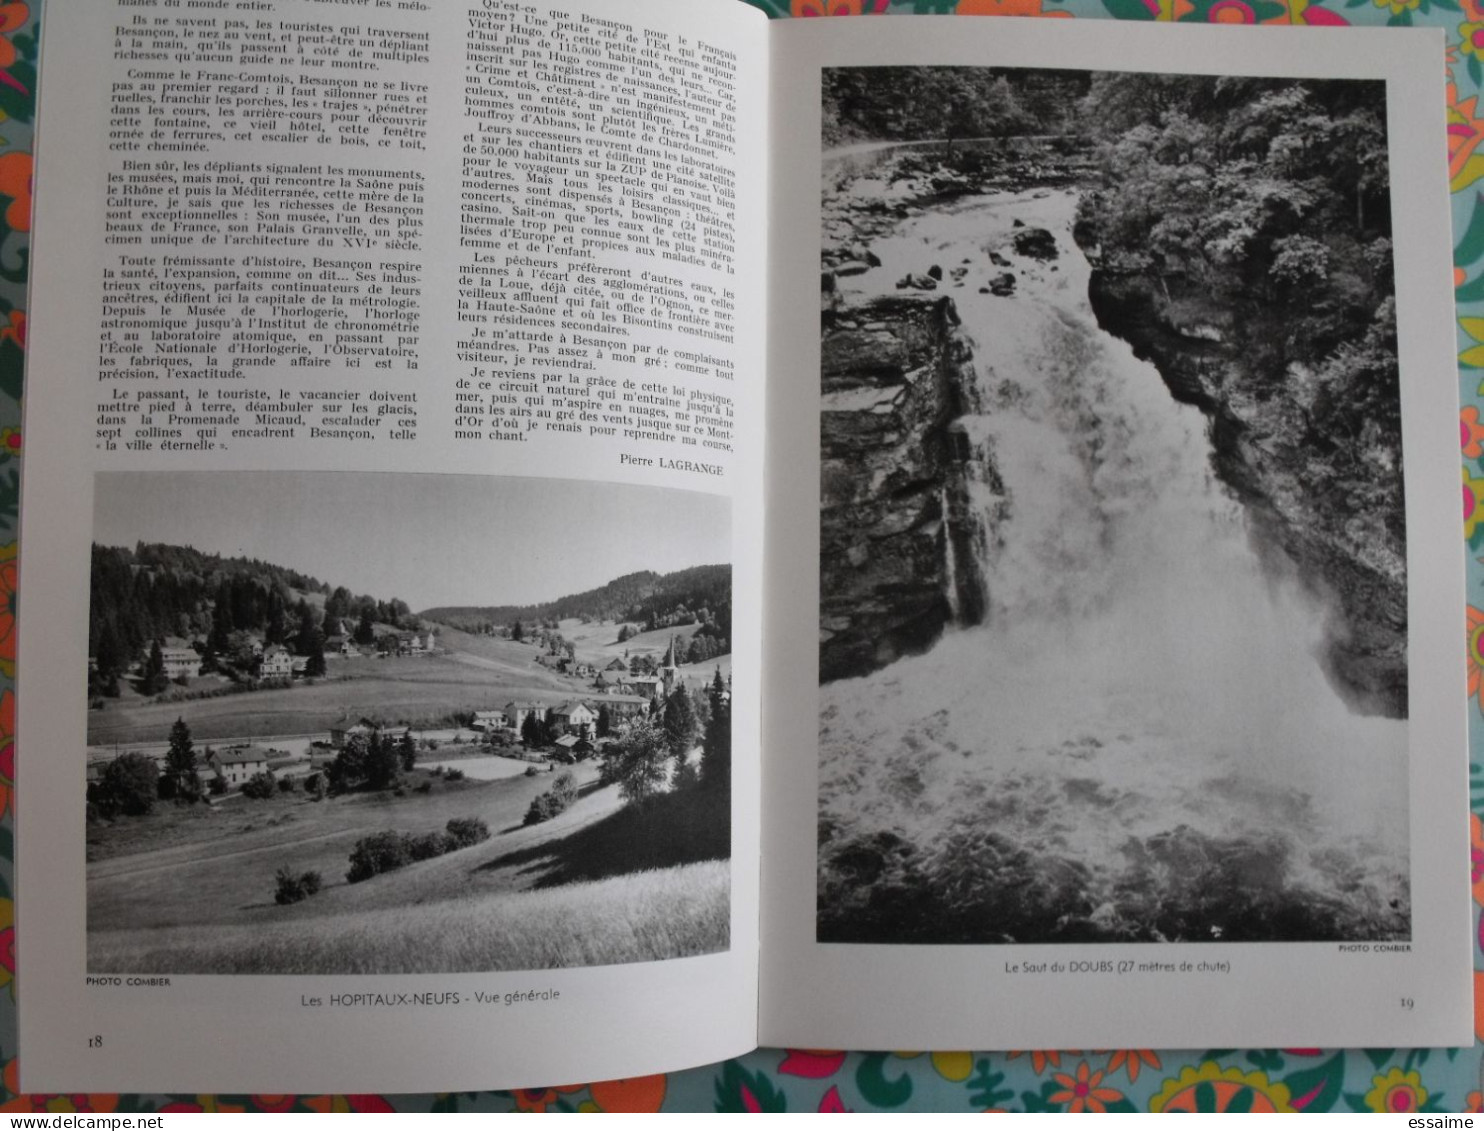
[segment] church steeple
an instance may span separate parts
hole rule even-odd
[[[664,690],[667,698],[680,683],[680,674],[675,662],[675,642],[672,634],[670,638],[666,655],[659,674],[663,681]]]

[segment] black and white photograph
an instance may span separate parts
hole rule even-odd
[[[822,943],[969,944],[1407,941],[1412,935],[1408,800],[1408,591],[1385,84],[1379,82],[960,67],[827,68],[822,81],[819,768],[816,939]]]
[[[654,961],[729,950],[730,940],[732,613],[731,502],[722,496],[634,485],[535,478],[340,472],[157,472],[96,475],[88,629],[86,799],[88,972],[95,974],[372,974],[534,970]]]

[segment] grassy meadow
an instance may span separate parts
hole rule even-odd
[[[727,949],[729,934],[729,868],[726,861],[709,861],[548,890],[423,903],[393,910],[352,910],[306,919],[273,922],[254,927],[195,925],[168,932],[110,930],[89,936],[89,969],[97,972],[249,974],[366,974],[525,970],[616,964],[712,953]]]
[[[120,700],[88,715],[88,745],[162,741],[177,717],[185,717],[197,742],[250,735],[284,735],[326,731],[336,720],[368,713],[389,722],[435,720],[458,711],[499,707],[518,697],[550,699],[578,693],[580,685],[534,664],[534,648],[514,645],[525,650],[525,665],[511,672],[493,670],[450,654],[386,659],[361,658],[332,660],[327,678],[293,685],[211,698],[156,702],[137,698]],[[213,686],[200,679],[197,686]]]
[[[623,806],[616,786],[598,786],[595,764],[575,766],[581,799],[564,814],[532,827],[521,823],[531,799],[552,786],[554,772],[487,782],[443,782],[421,769],[408,776],[406,795],[360,793],[313,802],[301,794],[184,809],[162,808],[149,817],[91,831],[88,874],[89,968],[93,972],[254,973],[349,973],[526,969],[648,960],[727,949],[729,914],[729,826],[692,799],[666,794],[642,810]],[[479,817],[491,828],[490,840],[353,884],[345,881],[349,853],[358,839],[376,831],[432,832],[456,817]],[[281,906],[273,901],[278,868],[322,873],[324,890],[303,902]],[[434,783],[426,795],[415,792],[419,780]]]
[[[124,696],[88,713],[87,743],[91,746],[164,741],[177,717],[185,717],[197,742],[254,736],[295,735],[326,731],[335,721],[367,715],[390,723],[426,724],[463,711],[501,708],[513,700],[555,701],[593,696],[590,680],[564,676],[537,663],[538,649],[531,644],[444,628],[439,634],[439,654],[413,657],[330,659],[327,677],[283,687],[206,698],[153,701],[126,690]],[[696,630],[696,625],[641,634],[619,644],[616,623],[563,621],[559,630],[576,645],[577,658],[601,666],[614,658],[645,652],[662,658],[671,634],[686,638]],[[730,654],[680,669],[692,686],[707,683],[718,666],[726,679],[730,673]],[[223,681],[199,676],[189,690],[221,688]]]

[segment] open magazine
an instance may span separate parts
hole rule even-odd
[[[19,865],[22,1083],[27,1090],[428,1091],[630,1076],[722,1059],[761,1044],[855,1048],[1455,1044],[1470,1038],[1464,722],[1457,634],[1459,567],[1440,39],[1428,33],[1298,33],[972,20],[776,24],[737,3],[268,3],[180,7],[51,0],[46,14],[22,548]]]

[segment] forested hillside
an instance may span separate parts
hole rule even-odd
[[[89,612],[89,649],[103,671],[120,671],[152,642],[169,637],[206,637],[215,651],[225,651],[228,637],[235,632],[251,632],[269,643],[296,642],[309,628],[330,636],[343,620],[353,630],[363,618],[388,625],[409,626],[414,620],[405,601],[357,595],[298,572],[254,559],[226,558],[181,546],[139,543],[134,549],[93,544]]]
[[[1077,131],[1076,105],[1090,88],[1087,72],[963,67],[862,67],[827,69],[822,73],[823,143],[826,149],[862,142],[907,141],[1068,133]]]
[[[1099,151],[1102,185],[1082,199],[1081,233],[1098,244],[1104,275],[1138,275],[1156,286],[1168,318],[1207,324],[1207,333],[1282,327],[1282,333],[1244,333],[1249,371],[1270,389],[1295,378],[1294,365],[1305,366],[1315,440],[1328,449],[1363,432],[1396,436],[1396,368],[1384,100],[1372,84],[1098,74],[1085,106],[1106,139]]]
[[[487,632],[521,622],[527,625],[571,619],[630,623],[644,631],[703,620],[716,626],[721,635],[730,638],[731,602],[731,565],[705,565],[661,575],[647,570],[622,576],[600,587],[539,604],[478,607],[441,607],[424,610],[420,616],[471,632]]]

